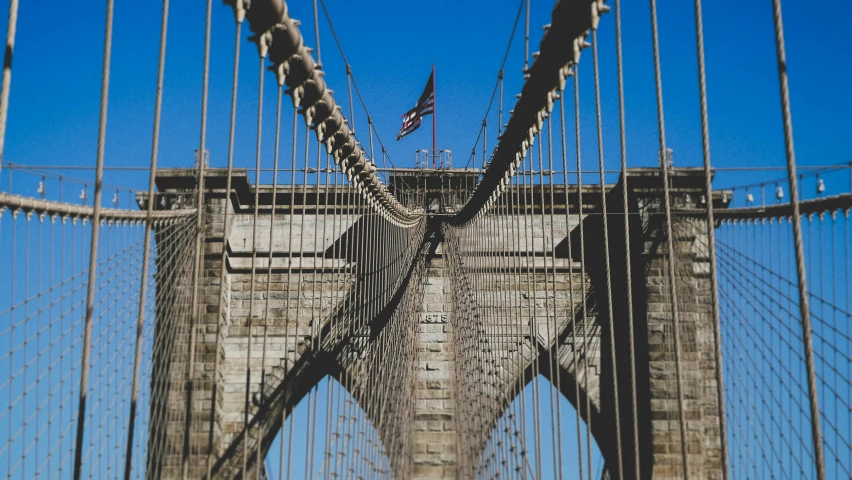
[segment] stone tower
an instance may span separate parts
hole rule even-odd
[[[344,186],[325,191],[279,187],[274,229],[281,233],[296,225],[301,236],[276,235],[272,242],[259,240],[258,252],[273,251],[272,275],[267,276],[265,255],[253,282],[256,295],[270,291],[268,320],[262,324],[264,302],[250,302],[254,190],[243,171],[234,176],[231,198],[225,196],[223,171],[211,170],[204,179],[205,224],[197,315],[190,313],[191,261],[179,270],[185,274],[156,288],[182,288],[181,304],[157,307],[179,312],[172,323],[158,322],[154,355],[153,387],[149,442],[149,477],[179,479],[186,468],[190,478],[206,477],[210,457],[215,478],[238,478],[245,448],[265,454],[280,428],[281,420],[324,376],[358,375],[358,364],[342,361],[341,347],[320,341],[325,323],[368,276],[342,274],[346,269],[384,262],[383,257],[353,258],[347,243],[377,221],[376,232],[392,232],[363,208],[353,208]],[[575,386],[581,386],[578,408],[584,419],[591,420],[593,434],[612,476],[617,458],[615,451],[613,372],[617,371],[625,477],[639,478],[632,469],[634,450],[639,452],[643,478],[682,478],[675,368],[664,217],[659,216],[662,191],[658,169],[632,170],[626,179],[629,189],[631,264],[626,265],[621,186],[605,191],[610,209],[610,246],[616,366],[612,365],[607,321],[606,277],[599,207],[601,192],[598,187],[584,189],[583,215],[579,216],[575,185],[558,189],[550,212],[556,232],[554,238],[542,238],[539,248],[558,258],[554,297],[565,330],[569,324],[568,283],[587,301],[590,324],[584,346],[567,331],[526,335],[525,345],[506,346],[505,362],[538,362],[538,371],[553,383],[558,376],[564,397],[576,404]],[[462,294],[452,284],[442,221],[457,202],[463,202],[476,177],[461,171],[398,171],[389,182],[402,202],[420,202],[430,217],[419,230],[391,233],[421,246],[409,260],[412,286],[403,298],[380,297],[367,311],[386,316],[389,302],[416,302],[417,366],[410,385],[414,394],[409,463],[392,467],[395,476],[425,479],[461,478],[465,475],[460,466],[458,378],[463,373],[454,345],[456,295]],[[677,215],[674,222],[681,349],[681,378],[685,400],[686,442],[691,474],[698,478],[721,478],[721,468],[714,337],[705,222],[699,216]],[[704,181],[702,171],[674,170],[672,203],[677,207],[697,207]],[[162,170],[157,180],[159,190],[178,198],[196,193],[194,170]],[[634,418],[629,395],[634,387],[630,375],[626,306],[632,300],[634,314],[637,414]],[[271,186],[260,186],[259,239],[267,238],[271,226]],[[502,378],[505,388],[517,394],[524,386],[506,370]],[[585,270],[581,269],[577,225],[584,224]],[[575,365],[569,352],[579,347],[588,349],[584,363]],[[545,351],[535,359],[531,353],[556,341],[556,360]],[[252,425],[244,428],[246,397],[252,405]],[[508,279],[494,288],[522,295]],[[622,280],[630,267],[634,289],[629,295]],[[248,350],[266,352],[263,366],[254,355],[247,361]],[[252,473],[262,466],[252,454],[247,462]],[[316,204],[314,209],[289,210],[291,204]],[[639,427],[639,446],[633,445],[633,422]],[[366,392],[352,391],[355,400],[362,401]],[[230,217],[227,229],[222,221],[227,208]],[[227,274],[221,277],[224,248]],[[381,439],[387,448],[399,439]],[[296,262],[288,252],[303,251]],[[323,268],[308,258],[323,258]]]

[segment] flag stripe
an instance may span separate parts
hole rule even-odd
[[[422,122],[422,117],[434,113],[435,98],[434,97],[434,78],[431,74],[417,103],[414,108],[405,113],[402,117],[403,122],[402,127],[397,136],[397,140],[411,133],[419,128]]]
[[[413,132],[419,128],[422,122],[418,117],[417,121],[406,126],[399,132],[397,136],[397,140],[398,140],[407,135]]]

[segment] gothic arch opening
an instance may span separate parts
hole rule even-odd
[[[369,416],[350,392],[347,385],[333,376],[327,375],[283,417],[279,419],[279,430],[267,451],[264,461],[265,478],[272,479],[299,478],[387,478],[391,476],[391,468],[384,443]]]
[[[533,478],[590,478],[606,478],[604,457],[588,422],[564,393],[560,393],[544,375],[539,374],[530,377],[521,391],[504,411],[492,430],[492,435],[486,444],[479,462],[483,469],[477,476],[490,476],[497,474],[514,478],[521,475],[520,469],[526,470],[526,476]]]

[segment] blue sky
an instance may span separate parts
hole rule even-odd
[[[328,0],[331,15],[375,124],[396,166],[413,166],[413,151],[431,145],[429,122],[419,131],[397,143],[394,139],[402,114],[415,103],[433,62],[438,66],[438,148],[453,149],[458,167],[466,162],[482,120],[517,9],[517,0],[450,2],[348,2]],[[5,160],[34,165],[94,165],[103,34],[104,2],[47,2],[21,4]],[[704,2],[712,157],[716,166],[783,166],[784,156],[770,2]],[[816,9],[805,1],[786,1],[784,7],[797,155],[800,165],[833,164],[852,160],[852,92],[846,87],[852,68],[841,52],[852,51],[852,38],[843,22],[852,12],[849,2],[836,2],[828,9]],[[106,159],[107,166],[145,166],[149,164],[159,27],[160,2],[116,2]],[[160,159],[162,166],[189,166],[198,145],[204,11],[204,2],[172,2]],[[668,146],[674,150],[676,165],[701,165],[692,2],[659,2],[660,30]],[[657,138],[649,12],[646,2],[624,2],[624,47],[629,165],[655,165]],[[234,20],[229,8],[214,2],[209,145],[212,166],[226,166]],[[256,48],[244,40],[242,47],[235,165],[250,168],[254,164],[257,71]],[[613,15],[604,17],[599,34],[606,167],[619,167]],[[591,55],[588,51],[581,63],[581,107],[585,166],[596,166]],[[346,105],[345,69],[323,19],[320,39],[328,81]],[[522,83],[523,29],[519,28],[506,69],[505,112],[511,109]],[[271,75],[267,82],[264,127],[264,166],[271,166],[275,94]],[[531,50],[536,51],[543,24],[550,22],[551,2],[532,2]],[[309,1],[290,2],[291,16],[302,20],[307,44],[313,45],[312,9]],[[144,175],[110,173],[106,182],[134,188],[144,188]],[[730,185],[752,181],[753,175],[729,174],[720,180]],[[366,117],[357,106],[355,122],[361,138],[366,136]],[[489,125],[497,125],[495,107]]]

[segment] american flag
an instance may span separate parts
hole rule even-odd
[[[403,122],[402,127],[397,136],[397,140],[413,132],[419,128],[422,122],[422,117],[434,113],[434,73],[431,74],[425,87],[417,103],[414,108],[407,112],[402,116]]]

